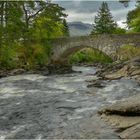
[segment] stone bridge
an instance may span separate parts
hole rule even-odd
[[[140,34],[116,34],[110,35],[104,34],[102,35],[85,36],[79,37],[61,38],[53,40],[53,47],[51,55],[51,62],[54,63],[64,63],[68,62],[69,57],[71,54],[84,48],[91,48],[96,49],[111,57],[114,60],[118,59],[117,58],[117,50],[121,47],[125,45],[133,45],[136,47],[140,47]]]

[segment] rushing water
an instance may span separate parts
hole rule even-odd
[[[117,80],[109,82],[104,80],[105,87],[101,89],[95,87],[87,88],[88,82],[86,81],[93,79],[97,79],[97,77],[93,75],[96,71],[96,69],[92,67],[73,67],[74,70],[78,71],[82,71],[82,73],[78,73],[61,75],[46,76],[36,75],[23,75],[13,76],[5,78],[0,79],[0,138],[27,139],[33,138],[40,139],[47,138],[51,139],[68,138],[105,138],[103,139],[112,138],[118,138],[117,133],[113,129],[103,122],[97,114],[97,110],[103,106],[114,102],[121,99],[122,100],[130,96],[137,94],[140,90],[140,88],[135,81],[125,79]]]

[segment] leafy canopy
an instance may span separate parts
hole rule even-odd
[[[140,2],[137,2],[136,8],[128,13],[127,18],[127,23],[128,27],[131,32],[140,32]]]

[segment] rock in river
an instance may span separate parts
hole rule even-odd
[[[112,80],[119,79],[125,77],[127,77],[135,79],[140,82],[140,57],[138,57],[136,58],[125,62],[121,62],[112,64],[97,72],[97,75],[100,77],[102,77],[102,79],[107,79]]]
[[[98,112],[101,114],[101,118],[103,119],[114,127],[120,129],[121,129],[125,130],[121,132],[120,135],[121,138],[130,139],[136,139],[140,138],[140,94],[138,94],[134,96],[127,99],[123,101],[119,101],[112,105],[113,106],[106,107],[100,111]]]
[[[102,113],[109,114],[115,114],[127,116],[138,116],[136,115],[140,116],[140,94],[136,95],[127,99],[124,101],[119,101],[111,106],[104,109],[100,111],[99,111],[102,115]]]
[[[127,129],[121,133],[120,132],[120,137],[124,139],[140,139],[140,123]]]

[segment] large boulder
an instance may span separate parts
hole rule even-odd
[[[140,139],[140,123],[136,125],[131,127],[120,133],[120,137],[123,139]]]
[[[110,125],[117,129],[126,129],[139,123],[140,123],[140,116],[128,116],[114,115],[109,115],[103,114],[102,113],[101,118]]]
[[[116,103],[110,106],[108,106],[100,110],[99,113],[101,114],[101,118],[107,122],[114,127],[119,129],[122,130],[124,130],[120,133],[120,137],[123,138],[128,139],[132,139],[132,138],[136,139],[140,138],[140,93],[132,97],[130,97],[124,100],[116,102]]]
[[[115,79],[119,79],[123,77],[127,77],[128,75],[128,67],[126,64],[124,67],[119,70],[115,72],[114,72],[104,75],[105,78],[111,80]]]
[[[102,114],[104,114],[102,113],[107,114],[114,114],[128,116],[138,116],[136,115],[140,116],[140,93],[136,95],[129,98],[124,101],[119,101],[112,105],[103,109],[100,111],[98,112]]]

